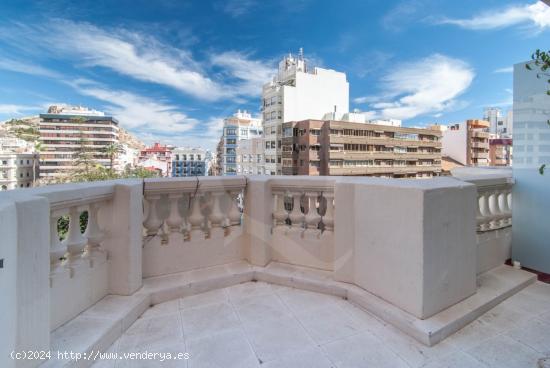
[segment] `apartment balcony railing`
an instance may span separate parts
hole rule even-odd
[[[16,361],[5,358],[9,351],[69,350],[73,347],[83,350],[104,350],[152,304],[253,280],[275,283],[344,297],[427,345],[437,343],[534,280],[531,274],[502,265],[510,256],[511,197],[510,189],[513,184],[506,172],[488,177],[460,173],[454,178],[439,178],[427,180],[396,180],[379,178],[243,176],[131,180],[61,185],[0,193],[0,230],[3,236],[1,280],[6,295],[0,300],[7,340],[2,346],[1,366],[36,366],[42,361]],[[60,233],[59,222],[68,221],[68,228]],[[485,282],[497,278],[502,282]]]

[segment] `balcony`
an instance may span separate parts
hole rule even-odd
[[[0,228],[3,236],[1,277],[4,339],[1,365],[7,367],[115,365],[115,361],[99,360],[98,353],[189,352],[189,359],[176,366],[297,367],[306,365],[346,367],[375,366],[400,367],[460,363],[470,366],[495,366],[501,362],[519,362],[535,366],[550,338],[550,286],[536,281],[535,275],[503,264],[510,256],[512,215],[511,178],[508,170],[489,175],[456,171],[455,177],[424,180],[397,180],[374,178],[245,176],[129,180],[61,185],[0,193]],[[52,359],[14,360],[7,358],[11,351],[52,351]],[[61,216],[68,216],[68,231],[61,242],[57,223]],[[58,351],[78,353],[93,352],[93,356],[57,356]],[[84,232],[78,220],[83,212],[88,214]]]

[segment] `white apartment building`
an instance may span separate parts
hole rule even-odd
[[[263,86],[262,95],[262,105],[265,146],[265,172],[270,175],[282,174],[282,162],[281,158],[282,150],[282,122],[299,121],[310,119],[325,119],[342,120],[343,116],[349,112],[349,85],[345,73],[316,67],[309,71],[306,59],[304,59],[302,49],[296,58],[290,54],[284,57],[279,64],[277,76]]]
[[[110,162],[108,155],[104,151],[107,146],[118,143],[118,121],[111,116],[107,116],[102,112],[79,106],[50,106],[47,114],[40,114],[40,121],[39,130],[42,147],[41,154],[41,169],[40,176],[46,180],[67,175],[74,168],[78,152],[83,148],[92,153],[94,161],[105,166],[109,166]]]
[[[262,137],[263,133],[262,121],[257,118],[253,118],[249,112],[239,110],[232,116],[224,119],[224,124],[222,140],[222,175],[240,175],[245,173],[264,174],[263,139]],[[259,143],[263,147],[260,151],[256,147]]]
[[[35,182],[38,178],[39,165],[38,160],[38,155],[34,153],[17,153],[9,151],[0,151],[0,190],[7,190],[32,187]]]
[[[513,114],[512,110],[508,111],[504,117],[502,113],[500,108],[494,107],[488,107],[484,109],[483,121],[489,121],[490,125],[489,131],[497,137],[512,137],[512,130]]]

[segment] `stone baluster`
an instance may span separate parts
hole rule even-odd
[[[50,217],[50,262],[52,271],[60,265],[62,264],[62,259],[67,252],[67,248],[65,244],[60,241],[58,230],[58,222],[59,216],[52,213]]]
[[[292,229],[298,229],[303,227],[304,215],[301,210],[301,199],[304,193],[300,192],[292,192],[292,209],[289,214],[289,218],[291,221],[291,225]]]
[[[325,213],[322,218],[322,221],[324,225],[324,231],[331,231],[331,233],[334,229],[334,194],[330,192],[324,192],[323,194],[324,200],[325,198],[326,208]]]
[[[220,191],[212,192],[212,204],[211,211],[209,215],[209,219],[211,228],[211,237],[215,238],[219,238],[224,236],[224,228],[226,217],[222,211],[221,206],[221,199],[224,193]]]
[[[148,195],[146,199],[149,204],[148,209],[148,213],[146,218],[144,222],[144,227],[146,228],[146,232],[148,236],[154,236],[158,234],[159,229],[162,225],[163,221],[158,215],[157,207],[160,200],[160,195]]]
[[[273,195],[273,224],[274,227],[281,226],[285,225],[288,217],[288,212],[285,210],[284,205],[285,194],[282,192],[274,192]]]
[[[100,228],[98,222],[98,212],[100,207],[100,203],[91,203],[88,207],[88,221],[87,225],[86,230],[83,235],[87,239],[87,243],[86,252],[87,256],[92,256],[99,253],[104,253],[104,251],[101,247],[101,242],[105,239],[105,234]],[[93,268],[93,259],[90,264]]]
[[[507,199],[509,190],[506,187],[503,191],[499,191],[498,196],[499,207],[501,211],[502,215],[500,221],[499,220],[499,224],[500,228],[508,226],[510,217],[511,217],[511,210],[508,205],[508,201]]]
[[[241,191],[239,190],[232,190],[234,191],[229,191],[227,192],[230,198],[230,208],[228,214],[228,216],[229,222],[231,226],[240,225],[241,223],[241,213],[238,207],[238,198]]]
[[[204,215],[202,214],[200,201],[202,196],[197,194],[190,199],[192,203],[191,208],[191,213],[188,218],[188,220],[191,226],[190,233],[189,231],[190,236],[190,240],[205,239],[205,234],[203,230],[204,220]]]
[[[478,194],[478,223],[478,231],[486,231],[490,229],[489,192],[483,191]]]
[[[489,200],[490,222],[490,229],[496,229],[500,227],[500,220],[502,217],[502,212],[499,206],[499,199],[498,201],[499,191],[497,190],[492,190],[489,195]]]
[[[179,201],[182,195],[178,193],[170,193],[168,197],[170,205],[170,211],[166,221],[167,226],[170,233],[180,232],[182,227],[183,218],[180,214],[179,207]]]
[[[318,212],[317,204],[317,200],[319,196],[318,192],[306,191],[305,195],[307,199],[308,206],[307,213],[304,217],[305,222],[306,226],[306,230],[310,233],[319,234],[320,232],[318,228],[321,217]]]
[[[83,235],[80,230],[80,216],[81,212],[77,206],[73,206],[69,208],[69,225],[68,230],[67,237],[64,242],[67,248],[68,254],[68,258],[69,264],[73,264],[76,260],[82,256],[85,247],[87,243],[86,239]]]

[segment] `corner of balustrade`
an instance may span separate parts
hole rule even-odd
[[[48,351],[50,341],[50,326],[49,261],[49,204],[47,199],[39,197],[18,193],[14,195],[6,195],[0,199],[0,233],[2,237],[0,249],[0,289],[4,295],[0,299],[0,304],[2,328],[5,332],[0,336],[0,367],[15,367],[22,363],[9,358],[11,351]],[[26,366],[37,366],[40,362],[26,361]]]
[[[250,263],[257,266],[266,266],[272,259],[271,248],[270,244],[272,227],[272,207],[273,199],[269,185],[269,178],[264,176],[250,176],[245,178],[247,179],[244,202],[245,204],[243,213],[245,234],[245,256]]]

